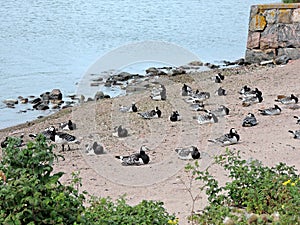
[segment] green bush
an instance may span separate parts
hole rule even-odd
[[[283,0],[283,3],[300,3],[300,0]]]
[[[209,168],[205,171],[200,171],[197,163],[194,165],[189,165],[185,168],[196,176],[196,180],[201,180],[204,184],[201,190],[205,190],[208,197],[209,205],[204,209],[202,213],[191,217],[191,220],[199,222],[199,224],[222,224],[226,218],[235,221],[235,223],[244,224],[249,223],[249,218],[251,218],[260,224],[265,224],[266,220],[272,222],[279,220],[279,224],[300,224],[300,184],[299,175],[294,167],[290,167],[283,163],[280,163],[274,167],[270,168],[262,165],[260,161],[254,160],[248,162],[240,157],[239,152],[235,153],[227,149],[225,154],[217,157],[215,162],[223,167],[228,173],[230,180],[224,187],[220,187],[217,180],[209,173]]]
[[[77,221],[80,222],[81,216],[84,210],[83,204],[84,196],[72,187],[63,185],[59,182],[59,178],[64,174],[60,172],[52,175],[53,168],[52,165],[57,156],[52,152],[53,146],[49,146],[43,136],[39,136],[35,142],[30,142],[24,147],[20,148],[16,147],[16,143],[20,140],[10,137],[8,146],[3,149],[3,157],[0,165],[0,169],[5,175],[7,180],[5,184],[0,180],[0,224],[72,224]]]
[[[85,219],[90,222],[93,221],[91,224],[100,225],[111,225],[126,224],[135,225],[158,224],[177,224],[176,220],[174,215],[167,213],[163,206],[163,202],[148,201],[144,200],[137,205],[133,206],[128,205],[123,197],[118,199],[115,204],[110,198],[92,198],[91,202],[91,206],[86,210],[85,215]]]
[[[2,159],[0,163],[0,224],[83,224],[81,225],[91,224],[177,224],[177,220],[174,215],[167,213],[163,206],[163,202],[148,201],[144,200],[136,206],[129,206],[123,198],[118,199],[115,204],[110,198],[97,198],[91,195],[90,206],[84,208],[84,201],[87,193],[80,194],[78,189],[81,184],[81,179],[78,173],[73,173],[73,179],[70,186],[61,184],[59,180],[64,173],[60,172],[53,174],[53,162],[59,157],[53,153],[53,146],[48,144],[43,136],[38,136],[36,140],[28,143],[22,148],[16,147],[21,140],[14,138],[9,138],[8,146],[2,150]]]

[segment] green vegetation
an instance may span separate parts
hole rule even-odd
[[[250,162],[241,159],[239,152],[235,153],[227,149],[225,154],[217,157],[215,162],[223,167],[228,172],[228,176],[231,181],[226,183],[225,187],[220,187],[217,180],[209,173],[209,169],[200,172],[197,160],[194,165],[189,164],[185,169],[194,175],[196,180],[201,180],[204,184],[199,190],[205,191],[208,197],[209,205],[203,210],[201,214],[195,214],[191,216],[191,221],[201,224],[248,224],[252,223],[259,224],[300,224],[300,183],[299,176],[294,168],[281,163],[271,168],[264,166],[258,161],[254,160]]]
[[[283,0],[283,3],[300,3],[300,0]]]
[[[9,138],[9,143],[7,147],[2,150],[2,157],[0,165],[0,224],[72,224],[76,225],[97,224],[163,224],[177,224],[175,216],[167,213],[163,206],[163,202],[146,201],[144,200],[136,206],[129,206],[123,198],[118,199],[115,204],[110,198],[98,198],[91,196],[90,204],[89,208],[84,206],[86,199],[87,193],[80,193],[79,188],[81,180],[78,173],[73,173],[73,180],[71,186],[63,185],[58,181],[64,173],[60,172],[53,174],[53,162],[60,157],[53,153],[53,146],[48,144],[43,136],[39,136],[34,142],[30,142],[24,147],[20,148],[16,147],[21,140],[14,138]]]

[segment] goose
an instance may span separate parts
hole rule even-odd
[[[178,155],[178,158],[183,160],[198,159],[200,158],[200,153],[197,147],[193,146],[189,146],[191,147],[176,148],[175,150]]]
[[[277,96],[277,99],[274,100],[276,101],[286,105],[289,104],[294,104],[298,103],[298,97],[297,97],[293,94],[290,95],[292,96]]]
[[[281,113],[281,109],[278,105],[274,105],[274,107],[265,109],[259,109],[259,112],[263,115],[279,115]]]
[[[182,120],[181,119],[181,117],[179,113],[177,112],[179,111],[173,111],[170,117],[169,116],[170,121],[174,122]]]
[[[297,120],[298,121],[295,123],[300,125],[300,117],[296,116],[293,117],[297,119]]]
[[[212,123],[217,123],[218,121],[218,119],[214,114],[207,110],[205,110],[206,114],[195,116],[197,117],[193,117],[194,119],[198,119],[197,120],[200,125]]]
[[[223,135],[215,139],[210,139],[207,141],[211,142],[216,143],[222,146],[226,146],[238,143],[238,142],[240,139],[240,137],[237,132],[234,128],[231,128],[229,132],[229,133]]]
[[[80,144],[80,140],[79,142],[76,137],[70,134],[62,132],[56,132],[56,130],[53,126],[49,128],[50,133],[51,131],[50,140],[58,144],[61,144],[62,146],[62,151],[64,151],[64,145],[67,144],[68,146],[68,150],[70,150],[70,148],[69,144]]]
[[[161,112],[157,106],[155,109],[156,110],[154,110],[143,112],[138,113],[141,117],[145,119],[160,118],[162,113]]]
[[[121,125],[117,127],[116,126],[115,131],[117,132],[113,133],[113,136],[118,137],[126,137],[128,136],[128,132],[127,129],[122,127],[122,125]]]
[[[224,116],[229,115],[230,110],[226,106],[222,105],[220,107],[216,109],[211,111],[211,114],[212,112],[215,116],[220,117]]]
[[[300,139],[300,130],[294,130],[296,131],[289,130],[288,132],[292,133],[294,135],[294,139]]]
[[[86,145],[86,149],[87,155],[100,155],[105,153],[104,150],[103,146],[100,144],[99,144],[95,141],[92,146],[88,145]]]
[[[184,84],[182,88],[182,93],[181,91],[182,96],[188,96],[192,94],[192,88],[189,86],[185,84]]]
[[[138,109],[135,103],[131,103],[133,104],[130,106],[122,106],[118,109],[122,112],[137,112],[138,110]]]
[[[247,114],[247,115],[243,120],[242,126],[245,127],[251,127],[257,125],[258,123],[254,114],[250,113]]]
[[[252,105],[256,103],[261,103],[263,101],[263,97],[260,94],[256,93],[255,96],[251,96],[245,97],[242,98],[242,105],[245,107]]]
[[[130,154],[132,155],[120,156],[114,156],[121,161],[121,165],[126,166],[139,166],[144,164],[148,164],[150,160],[150,158],[146,153],[145,151],[149,149],[145,146],[141,146],[140,150],[138,153]]]
[[[67,121],[69,122],[64,122],[59,124],[59,128],[63,130],[75,130],[76,128],[76,124],[74,123],[70,120]]]

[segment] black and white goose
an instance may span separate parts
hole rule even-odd
[[[262,92],[263,91],[261,91],[257,88],[256,88],[252,90],[248,87],[247,86],[243,87],[246,88],[244,89],[249,91],[244,91],[241,90],[240,92],[242,96],[241,95],[241,99],[244,98],[248,98],[255,97],[257,95],[261,96],[263,95]]]
[[[133,104],[130,106],[122,106],[118,109],[122,112],[137,112],[138,110],[138,109],[135,103],[131,103]]]
[[[23,134],[18,137],[8,137],[10,136],[4,137],[6,138],[2,141],[1,142],[1,148],[5,148],[9,146],[8,145],[10,140],[10,138],[15,140],[13,141],[12,142],[14,147],[21,147],[25,145],[24,140],[23,141],[24,134]]]
[[[296,116],[293,117],[297,119],[297,120],[298,121],[295,123],[300,125],[300,117]]]
[[[64,145],[67,144],[68,146],[68,150],[70,150],[70,148],[69,144],[80,144],[80,141],[77,140],[76,137],[70,134],[62,132],[57,132],[55,128],[53,126],[49,128],[50,133],[51,131],[50,140],[58,144],[61,144],[62,146],[62,151],[64,151]]]
[[[178,155],[178,158],[184,160],[199,159],[200,157],[200,153],[197,147],[193,146],[189,146],[191,147],[176,148],[175,150]]]
[[[289,130],[288,132],[292,133],[294,135],[294,139],[300,139],[300,130],[294,130],[296,131]]]
[[[193,92],[191,87],[185,84],[184,84],[182,88],[182,93],[181,91],[182,96],[190,96],[192,93]]]
[[[240,139],[240,137],[237,132],[234,128],[231,128],[229,132],[229,133],[223,135],[215,139],[211,139],[207,141],[211,142],[216,143],[222,146],[226,146],[238,143],[238,142]]]
[[[220,73],[218,73],[215,77],[214,79],[215,83],[222,83],[223,79],[224,81],[225,76]]]
[[[215,116],[220,117],[224,116],[229,115],[230,110],[229,109],[229,108],[223,105],[219,105],[221,106],[216,109],[211,111],[211,114],[212,112]]]
[[[250,113],[247,114],[247,115],[243,120],[242,126],[245,127],[250,127],[254,126],[258,124],[257,120],[254,114]]]
[[[157,107],[153,110],[144,112],[143,112],[138,113],[141,117],[145,119],[160,118],[162,114],[161,110]]]
[[[121,125],[117,127],[116,126],[115,131],[117,132],[113,133],[113,136],[118,137],[127,137],[128,135],[128,131],[127,129],[122,127],[122,125]]]
[[[74,123],[70,120],[67,121],[69,122],[63,122],[59,124],[59,128],[63,130],[75,130],[76,128],[76,124]]]
[[[170,121],[174,122],[182,120],[181,119],[181,117],[179,113],[177,112],[179,111],[173,111],[170,117],[169,116]]]
[[[120,160],[122,165],[125,166],[139,166],[144,164],[148,164],[150,160],[150,158],[146,153],[146,152],[148,149],[145,145],[141,146],[140,151],[131,155],[121,156],[116,156],[114,157]]]
[[[257,93],[254,95],[256,96],[252,96],[242,97],[242,105],[245,107],[252,105],[256,103],[261,103],[263,100],[263,98],[261,94]]]
[[[239,92],[239,94],[243,95],[244,93],[252,91],[251,90],[251,88],[246,85],[244,86],[243,86]]]
[[[194,117],[192,118],[197,119],[197,121],[200,125],[207,124],[217,123],[218,122],[218,118],[212,113],[208,110],[205,110],[206,114],[202,114]]]
[[[100,155],[105,153],[104,151],[104,147],[100,144],[99,144],[95,141],[91,147],[88,143],[86,146],[86,151],[87,155]]]
[[[275,106],[270,108],[264,109],[259,109],[259,112],[263,115],[279,115],[281,112],[281,108],[277,105],[273,105]]]
[[[203,102],[198,102],[200,103],[196,103],[190,104],[190,109],[193,111],[204,111],[205,110],[205,106]]]
[[[47,140],[50,140],[50,136],[51,138],[53,128],[56,129],[52,126],[50,127],[48,127],[43,130],[45,131],[43,131],[38,134],[29,134],[29,137],[34,138],[35,138],[40,134],[44,136]]]
[[[298,97],[297,97],[293,94],[290,95],[292,96],[277,96],[277,100],[276,98],[275,101],[279,102],[285,105],[291,104],[295,104],[298,103]]]
[[[191,94],[189,98],[185,99],[185,101],[189,103],[199,102],[203,102],[208,99],[210,98],[210,93],[208,92],[201,92],[198,90],[196,90],[196,92]]]
[[[215,95],[222,96],[226,96],[227,92],[226,94],[226,90],[221,87],[219,87],[218,90],[215,91]]]

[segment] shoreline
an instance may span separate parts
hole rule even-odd
[[[290,165],[294,165],[299,171],[298,153],[300,146],[299,140],[294,139],[286,130],[299,128],[292,116],[300,114],[300,109],[293,110],[286,106],[280,105],[282,112],[279,116],[266,117],[259,115],[258,110],[272,106],[277,95],[293,93],[300,97],[299,89],[296,82],[300,68],[300,60],[290,62],[284,66],[274,66],[270,67],[253,65],[227,69],[223,69],[169,77],[161,77],[157,79],[145,81],[153,85],[157,82],[165,85],[167,92],[167,101],[154,101],[149,98],[150,89],[123,97],[108,99],[85,103],[77,107],[68,108],[47,117],[23,124],[0,130],[1,140],[8,134],[16,130],[20,133],[40,132],[51,124],[55,125],[70,118],[77,119],[78,130],[69,131],[83,142],[78,146],[73,146],[72,151],[61,152],[66,159],[55,163],[55,172],[61,171],[66,172],[61,181],[65,183],[70,183],[73,171],[79,171],[82,178],[82,186],[80,190],[86,190],[91,194],[102,197],[111,196],[114,200],[125,193],[129,204],[136,204],[144,199],[163,201],[167,210],[179,217],[180,224],[187,224],[187,217],[191,211],[191,202],[189,194],[182,181],[188,182],[188,177],[183,168],[189,162],[179,160],[174,153],[174,149],[180,146],[197,145],[201,153],[200,164],[203,169],[211,165],[213,156],[221,154],[225,148],[206,142],[220,132],[227,132],[229,128],[235,127],[242,138],[238,144],[229,147],[234,150],[240,150],[243,158],[248,159],[253,158],[258,159],[268,166],[272,166],[279,162],[284,162]],[[210,110],[220,104],[226,104],[230,109],[229,115],[223,118],[216,124],[208,125],[200,125],[190,118],[199,113],[186,110],[187,105],[180,95],[181,87],[185,82],[192,87],[211,91],[211,99],[208,100],[207,106]],[[142,167],[122,167],[118,161],[114,159],[114,155],[137,151],[141,144],[146,144],[150,149],[150,164]],[[155,120],[147,121],[141,119],[135,114],[122,114],[118,112],[118,106],[131,104],[134,100],[142,112],[143,111],[158,105],[163,112],[163,117]],[[263,91],[264,102],[247,107],[242,107],[238,92],[246,84],[253,88],[257,87]],[[90,156],[85,153],[85,145],[95,140],[99,141],[105,147],[106,155]],[[240,123],[248,112],[253,112],[257,116],[259,123],[256,127],[243,128]],[[130,136],[122,139],[112,137],[113,127],[121,124],[128,128]],[[181,122],[172,123],[167,119],[173,109],[178,109],[183,118]],[[219,180],[222,185],[228,179],[218,167],[212,166],[212,172]],[[225,76],[225,80],[220,84],[215,84],[210,78],[220,70]],[[200,198],[196,203],[196,209],[202,210],[206,203],[205,193],[201,193]],[[229,93],[225,96],[214,96],[213,92],[221,86]],[[198,192],[196,180],[193,187],[193,194]],[[55,151],[59,152],[61,146],[56,146]]]

